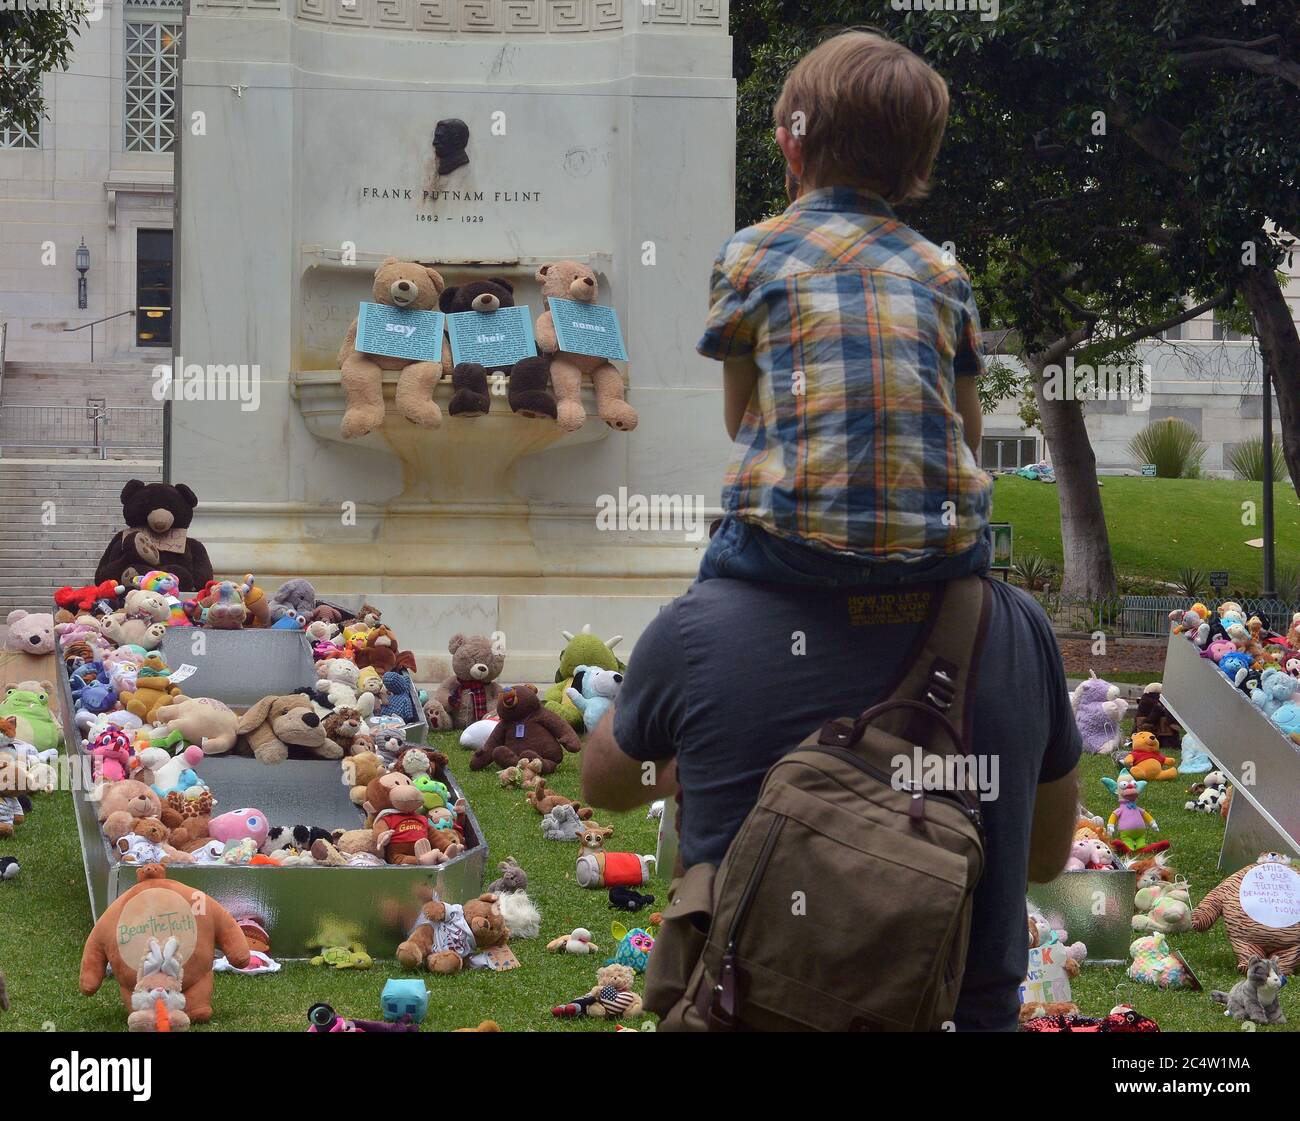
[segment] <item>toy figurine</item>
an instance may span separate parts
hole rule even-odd
[[[1136,803],[1146,786],[1146,782],[1134,779],[1126,770],[1120,774],[1118,780],[1103,776],[1100,781],[1119,801],[1109,817],[1107,823],[1107,835],[1113,838],[1112,847],[1122,855],[1129,855],[1136,852],[1153,853],[1168,848],[1168,841],[1157,842],[1148,846],[1146,836],[1147,829],[1158,830],[1158,824],[1150,814]]]

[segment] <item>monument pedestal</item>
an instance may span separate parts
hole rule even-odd
[[[383,608],[406,645],[422,657],[442,652],[455,630],[504,631],[514,677],[549,678],[566,628],[637,634],[661,603],[685,588],[696,570],[727,457],[718,367],[693,352],[706,313],[712,260],[733,228],[735,97],[725,5],[716,0],[671,0],[648,6],[621,0],[397,0],[382,4],[303,0],[194,0],[186,20],[179,153],[176,368],[243,369],[256,392],[242,401],[207,398],[173,401],[169,478],[193,486],[201,500],[194,527],[223,576],[252,571],[267,588],[289,576],[306,576],[327,596],[362,595]],[[450,284],[504,276],[534,317],[542,311],[536,268],[547,261],[578,259],[597,272],[601,301],[617,309],[631,360],[622,369],[640,426],[626,435],[603,425],[586,390],[587,424],[575,434],[511,414],[502,395],[487,416],[424,430],[391,413],[382,428],[360,440],[343,441],[337,351],[380,260],[389,255],[434,266]],[[692,512],[691,525],[661,521],[612,528],[597,515],[619,494],[634,502],[655,496]],[[434,395],[445,414],[451,388],[444,382]],[[448,136],[464,146],[448,159]]]

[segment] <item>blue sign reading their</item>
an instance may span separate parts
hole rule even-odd
[[[360,303],[355,347],[359,352],[416,361],[441,362],[445,314],[440,311],[406,309],[364,301]]]
[[[624,361],[628,359],[616,311],[612,307],[550,297],[549,304],[560,350]]]
[[[489,369],[508,368],[521,359],[536,355],[532,316],[528,306],[513,306],[486,313],[471,310],[452,314],[446,318],[453,359],[457,365],[467,362],[480,364]]]

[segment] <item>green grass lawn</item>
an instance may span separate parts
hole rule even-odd
[[[1116,570],[1123,575],[1172,581],[1182,567],[1228,571],[1230,586],[1257,589],[1262,578],[1262,550],[1245,545],[1245,541],[1262,537],[1261,484],[1251,482],[1210,479],[1164,479],[1103,476],[1101,493]],[[993,520],[1012,523],[1016,558],[1035,552],[1060,565],[1062,558],[1057,487],[1005,474],[996,479],[993,501]],[[1300,565],[1300,500],[1288,484],[1274,486],[1276,551],[1279,572]],[[1256,502],[1256,525],[1242,525],[1243,502]]]
[[[426,1028],[444,1030],[494,1019],[506,1030],[613,1031],[604,1020],[554,1020],[549,1008],[588,991],[605,953],[584,957],[546,953],[545,942],[578,926],[588,926],[601,950],[614,951],[609,928],[615,918],[632,927],[646,918],[611,909],[605,892],[578,887],[573,873],[579,846],[542,840],[539,815],[523,801],[522,792],[501,789],[494,769],[475,774],[467,771],[468,752],[458,746],[455,733],[442,733],[431,738],[447,754],[487,836],[491,853],[489,879],[496,878],[495,862],[514,854],[529,875],[529,894],[542,913],[542,933],[537,939],[511,942],[522,968],[504,973],[474,970],[448,977],[425,975],[431,994]],[[0,843],[0,855],[16,855],[23,866],[18,878],[0,884],[0,967],[6,974],[12,1011],[0,1014],[0,1031],[124,1031],[125,1015],[116,985],[109,979],[93,998],[82,997],[77,988],[80,957],[91,919],[70,793],[62,792],[38,800],[35,811],[14,837]],[[407,976],[391,958],[396,945],[367,947],[378,960],[370,971],[335,971],[289,961],[279,974],[259,976],[216,975],[213,1022],[193,1030],[304,1031],[307,1007],[320,1000],[332,1004],[340,1014],[357,1018],[379,1018],[379,995],[388,976]],[[611,848],[653,854],[658,826],[640,810],[625,814],[598,813],[597,820],[616,829]],[[579,759],[571,757],[547,785],[571,797],[578,797]],[[657,895],[656,908],[666,904],[666,878],[662,876],[640,890]]]
[[[605,892],[581,889],[573,879],[577,846],[541,840],[538,816],[516,791],[502,791],[492,770],[473,775],[464,767],[467,756],[446,733],[436,739],[449,754],[490,842],[493,863],[513,853],[530,874],[529,893],[544,914],[540,938],[512,944],[522,968],[506,973],[472,971],[449,977],[427,977],[431,998],[427,1027],[445,1029],[496,1019],[505,1030],[613,1030],[598,1020],[555,1021],[549,1007],[588,990],[598,959],[546,954],[544,942],[579,925],[588,926],[604,949],[614,917],[634,926],[636,918],[609,909]],[[0,850],[20,857],[24,870],[16,880],[0,884],[0,967],[6,971],[12,1010],[0,1016],[0,1030],[122,1031],[126,1020],[115,985],[109,980],[94,998],[83,998],[76,989],[80,955],[91,922],[70,794],[62,792],[39,801],[35,813]],[[394,946],[370,946],[373,955],[390,957],[366,972],[335,972],[293,962],[279,974],[257,977],[217,976],[213,1023],[194,1030],[302,1031],[306,1009],[317,1000],[329,1002],[344,1015],[375,1019],[384,980],[402,974],[390,959]],[[1074,985],[1075,1000],[1086,1013],[1101,1013],[1124,1001],[1156,1019],[1165,1030],[1239,1030],[1203,992],[1163,992],[1128,980],[1124,967],[1087,966]],[[1195,900],[1220,880],[1215,865],[1223,828],[1220,818],[1183,811],[1189,779],[1149,785],[1143,799],[1173,842],[1173,865],[1190,880]],[[1177,935],[1170,941],[1183,953],[1207,989],[1230,987],[1236,980],[1234,960],[1221,925],[1209,933]],[[598,814],[600,822],[616,826],[616,848],[653,853],[657,825],[637,811],[622,815]],[[1092,811],[1106,815],[1113,800],[1097,780],[1116,771],[1111,761],[1089,756],[1082,765],[1084,798]],[[570,759],[550,784],[573,797],[578,785],[577,759]],[[1300,1026],[1300,984],[1285,989],[1283,1000],[1294,1026]],[[666,880],[660,876],[648,888],[663,904]]]
[[[1084,1013],[1102,1015],[1117,1003],[1127,1003],[1157,1021],[1164,1031],[1238,1031],[1241,1025],[1223,1015],[1223,1007],[1212,1002],[1208,994],[1211,989],[1227,990],[1240,979],[1222,921],[1209,931],[1168,936],[1171,946],[1183,955],[1206,991],[1164,990],[1128,979],[1126,966],[1085,966],[1071,987],[1074,999]],[[1149,783],[1140,800],[1161,826],[1159,837],[1170,839],[1170,865],[1189,880],[1192,901],[1197,902],[1223,878],[1216,868],[1224,826],[1220,816],[1185,811],[1186,792],[1196,776],[1182,776],[1177,780]],[[1082,798],[1091,811],[1106,818],[1115,800],[1100,783],[1102,775],[1115,776],[1118,768],[1110,758],[1085,756],[1080,769]],[[1292,984],[1283,989],[1282,1004],[1290,1022],[1282,1026],[1259,1027],[1260,1031],[1300,1031],[1300,986]]]

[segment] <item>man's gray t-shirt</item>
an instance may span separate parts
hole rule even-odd
[[[755,800],[770,766],[829,718],[855,715],[880,699],[897,678],[933,601],[934,587],[823,590],[713,579],[694,585],[653,619],[633,651],[616,708],[614,734],[623,752],[638,760],[676,759],[681,795],[680,848],[683,863],[719,863]],[[987,866],[976,891],[968,963],[956,1017],[958,1030],[1014,1030],[1028,955],[1024,901],[1036,785],[1064,778],[1075,768],[1081,749],[1058,648],[1046,617],[1032,598],[1006,583],[990,580],[991,604],[985,643],[975,666],[971,753],[998,756],[998,797],[983,802]]]

